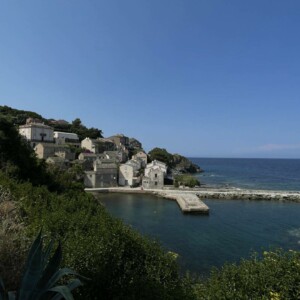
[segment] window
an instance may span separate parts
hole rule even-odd
[[[157,181],[155,181],[155,185],[157,186]]]
[[[155,178],[157,178],[157,174],[155,174]]]

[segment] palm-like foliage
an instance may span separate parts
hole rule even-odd
[[[70,269],[66,268],[58,269],[62,259],[62,254],[61,245],[59,244],[51,258],[50,257],[53,246],[53,241],[51,241],[44,251],[43,246],[43,241],[41,231],[32,245],[28,255],[27,261],[25,265],[24,272],[19,290],[16,292],[6,292],[2,281],[0,278],[0,300],[33,300],[52,299],[54,300],[65,299],[69,300],[73,298],[71,291],[81,285],[81,281],[77,278],[72,279],[67,285],[56,285],[61,278],[67,275],[75,276],[79,276],[78,274]]]

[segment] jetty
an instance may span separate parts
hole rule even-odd
[[[163,191],[165,192],[160,191],[158,194],[163,197],[167,199],[175,200],[178,204],[183,213],[192,213],[209,214],[209,207],[202,201],[199,198],[196,194],[192,192],[188,193],[184,193],[176,191]]]
[[[207,199],[250,200],[293,202],[300,202],[300,191],[282,191],[260,190],[251,190],[232,188],[197,188],[193,189],[185,188],[183,189],[165,186],[163,189],[142,189],[139,187],[135,188],[123,187],[97,188],[86,188],[84,191],[94,193],[110,193],[108,192],[118,193],[153,194],[168,199],[176,201],[183,213],[192,213],[209,214],[209,207],[201,199]]]
[[[177,190],[151,189],[131,188],[121,187],[117,187],[113,188],[86,188],[84,191],[94,193],[106,193],[110,192],[117,193],[151,194],[157,195],[166,199],[175,200],[183,213],[192,213],[205,214],[209,214],[209,207],[202,201],[200,199],[194,191],[189,192]]]

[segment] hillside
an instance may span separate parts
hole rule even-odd
[[[0,106],[0,117],[3,117],[9,121],[16,125],[21,125],[26,123],[26,119],[29,118],[39,119],[47,125],[49,125],[53,127],[55,131],[72,132],[77,134],[81,140],[87,137],[91,138],[95,138],[102,137],[102,130],[92,127],[88,128],[83,124],[79,118],[77,118],[70,123],[64,120],[46,119],[41,115],[37,113],[30,111],[20,110],[16,109],[6,106]]]

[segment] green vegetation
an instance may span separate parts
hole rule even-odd
[[[200,172],[202,171],[199,166],[193,164],[190,160],[183,156],[178,154],[173,154],[169,153],[166,149],[158,148],[154,148],[148,153],[150,162],[151,161],[156,160],[166,163],[169,168],[174,170],[178,173],[193,173]]]
[[[155,148],[148,152],[149,157],[151,161],[156,160],[163,162],[169,167],[172,167],[174,163],[173,160],[173,155],[169,153],[166,149],[160,148]]]
[[[181,185],[191,187],[191,188],[196,186],[200,186],[200,183],[194,176],[186,174],[181,174],[183,175],[176,175],[174,178],[174,186],[177,187]]]
[[[10,122],[17,125],[22,125],[26,123],[26,118],[33,118],[38,119],[54,128],[55,131],[59,131],[76,133],[81,140],[87,137],[95,139],[102,136],[102,131],[99,129],[91,127],[92,128],[87,128],[81,121],[78,117],[70,123],[65,121],[61,122],[57,122],[52,119],[46,119],[40,115],[34,112],[15,109],[7,106],[0,106],[0,118],[5,119]]]
[[[300,299],[300,252],[292,251],[285,252],[280,250],[269,252],[264,252],[262,258],[258,258],[257,254],[253,255],[252,259],[248,260],[242,260],[239,265],[229,264],[223,266],[221,270],[214,269],[207,281],[196,285],[197,295],[198,299],[233,299],[237,300],[241,299],[271,299],[275,300],[284,299]]]
[[[14,109],[10,107],[6,106],[0,106],[0,117],[4,118],[13,123],[19,125],[25,124],[27,118],[34,118],[46,121],[42,116],[34,112],[21,110]]]
[[[13,153],[10,157],[10,152],[6,151],[2,161],[4,166],[0,172],[0,185],[3,192],[3,206],[11,205],[15,214],[13,225],[7,230],[5,221],[0,224],[3,231],[3,243],[0,243],[0,257],[13,257],[13,253],[18,254],[19,249],[24,249],[42,227],[48,240],[61,240],[64,251],[62,264],[71,268],[91,280],[86,282],[75,294],[76,299],[195,299],[187,282],[180,276],[177,263],[173,256],[164,251],[158,243],[142,236],[119,220],[110,216],[102,205],[91,195],[84,192],[81,183],[76,181],[80,171],[75,168],[67,172],[44,167],[42,169],[52,181],[50,186],[41,179],[40,185],[30,171],[27,177],[25,171],[19,176],[13,178],[6,170],[5,159],[9,160],[18,169],[22,166],[27,164],[26,160],[36,159],[28,151],[28,156],[22,156],[18,153]],[[11,259],[7,262],[6,267],[1,269],[1,276],[9,289],[15,290],[20,283],[20,276],[13,278],[12,269],[21,269],[24,264],[24,250],[22,250],[18,261]],[[3,136],[7,136],[8,132],[14,132],[14,126],[8,126],[1,128]],[[15,138],[16,149],[23,150],[22,141]],[[15,242],[10,239],[13,228],[18,228],[15,232]],[[31,177],[35,179],[34,185],[31,181]]]
[[[51,241],[44,251],[43,246],[43,241],[41,231],[33,243],[30,249],[24,269],[24,271],[20,286],[17,292],[12,291],[10,292],[6,292],[2,279],[0,277],[0,299],[8,299],[12,300],[17,299],[24,300],[61,299],[63,298],[69,300],[73,299],[71,292],[73,290],[81,285],[81,281],[77,278],[70,280],[67,285],[54,286],[64,277],[69,276],[79,276],[74,272],[68,268],[58,269],[62,259],[62,254],[61,245],[59,244],[51,258],[50,257],[53,246]]]
[[[228,264],[219,270],[214,269],[208,279],[202,280],[180,275],[179,268],[175,255],[164,250],[159,243],[141,235],[128,226],[124,225],[121,220],[112,217],[93,196],[84,192],[82,181],[82,169],[77,164],[67,171],[60,170],[52,166],[48,166],[37,160],[32,151],[19,137],[15,128],[6,118],[0,118],[0,275],[6,285],[6,289],[16,291],[22,283],[21,275],[25,265],[26,249],[42,227],[46,241],[61,240],[64,255],[61,263],[62,267],[67,266],[90,280],[82,280],[84,285],[74,291],[75,299],[185,299],[300,299],[300,253],[292,251],[286,252],[281,251],[267,252],[260,258],[256,255],[251,260],[244,260],[238,265]],[[178,184],[195,185],[200,183],[193,176],[181,175],[176,178]],[[164,151],[153,151],[160,154],[160,158],[171,159]],[[59,284],[66,285],[64,280]]]

